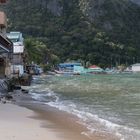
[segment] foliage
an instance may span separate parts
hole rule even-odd
[[[11,0],[6,6],[2,7],[7,13],[9,21],[9,30],[16,30],[23,32],[26,38],[25,42],[28,52],[30,61],[36,61],[37,63],[50,64],[54,66],[61,61],[62,62],[68,60],[79,60],[86,65],[86,62],[93,64],[97,64],[103,67],[109,66],[113,66],[123,64],[130,64],[135,63],[140,61],[140,51],[139,47],[140,41],[140,17],[138,13],[140,13],[140,7],[133,4],[128,1],[123,1],[123,5],[120,0],[111,1],[113,0],[105,0],[104,4],[100,7],[95,5],[97,7],[92,7],[91,3],[91,10],[86,10],[89,12],[85,14],[82,12],[78,0],[56,0],[58,3],[53,7],[49,6],[50,0],[40,0],[42,1],[34,0]],[[99,12],[94,10],[99,7],[101,13],[106,13],[98,17],[95,17],[95,20],[91,19],[90,15],[93,16],[92,10],[97,13]],[[112,28],[104,28],[104,23],[110,23]],[[57,9],[61,9],[61,11],[55,11],[56,13],[52,12],[54,7]]]
[[[49,64],[49,65],[53,66],[59,63],[59,59],[56,55],[52,54],[45,44],[44,43],[32,38],[27,38],[29,39],[25,39],[25,46],[27,51],[28,49],[28,59],[30,62],[30,63],[34,62],[41,65]]]

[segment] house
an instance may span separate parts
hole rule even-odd
[[[74,67],[77,66],[82,66],[82,64],[80,63],[60,63],[58,66],[60,72],[73,73],[74,71]]]
[[[4,37],[1,35],[0,36],[0,77],[5,77],[5,76],[9,77],[11,74],[11,66],[12,52],[13,46],[12,42],[8,39]]]
[[[11,76],[11,63],[13,48],[13,44],[6,36],[7,21],[6,16],[4,12],[0,12],[0,78],[2,78],[6,76],[7,77]]]
[[[13,56],[11,70],[13,74],[13,75],[17,75],[17,73],[19,77],[20,76],[24,74],[24,49],[25,49],[23,41],[24,41],[22,34],[23,33],[17,32],[11,32],[7,34],[7,36],[13,43]]]
[[[134,72],[140,72],[140,63],[136,63],[136,64],[131,65],[131,70]]]

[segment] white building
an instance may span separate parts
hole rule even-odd
[[[140,72],[140,63],[135,63],[137,64],[133,64],[132,67],[132,71],[135,72]]]
[[[24,43],[23,44],[24,40],[21,32],[11,32],[7,34],[7,36],[13,43],[13,59],[12,61],[13,65],[11,66],[11,70],[13,74],[17,74],[22,75],[24,74],[24,57],[23,59],[24,55],[23,56],[24,52],[24,48],[25,50]]]

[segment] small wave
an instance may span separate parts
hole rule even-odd
[[[65,80],[57,79],[60,81],[55,83],[51,82],[46,86],[46,84],[42,85],[34,85],[30,88],[32,88],[30,95],[36,100],[38,100],[43,103],[51,106],[63,111],[65,111],[72,114],[77,116],[80,120],[79,123],[81,123],[87,127],[89,131],[87,132],[82,132],[82,134],[91,136],[93,132],[94,133],[99,132],[104,133],[111,134],[115,135],[118,139],[123,140],[139,140],[140,138],[140,131],[136,129],[128,127],[123,123],[118,124],[116,123],[119,121],[113,120],[118,118],[110,119],[106,117],[108,116],[105,116],[105,112],[103,112],[103,114],[95,112],[93,113],[90,109],[85,107],[83,104],[79,104],[78,100],[74,101],[68,100],[70,98],[68,98],[64,100],[63,95],[54,93],[51,89],[57,89],[56,91],[61,93],[62,92],[66,90],[68,94],[69,92],[74,93],[72,92],[77,93],[77,92],[82,93],[86,91],[86,93],[94,90],[94,93],[99,92],[101,95],[103,93],[102,97],[104,97],[104,93],[109,93],[113,88],[114,94],[118,95],[119,91],[123,90],[126,93],[126,91],[117,83],[120,86],[116,86],[116,84],[113,84],[109,82],[109,84],[94,82],[89,81],[85,86],[85,82],[81,83],[81,80],[78,84],[77,80],[75,81],[72,79],[63,81]],[[123,95],[128,96],[128,94],[121,94],[121,95],[117,96],[119,97]],[[86,95],[83,97],[85,98],[88,96]],[[78,96],[78,99],[81,97],[82,96]],[[125,125],[120,125],[120,124],[124,124]],[[112,122],[110,121],[108,120],[112,120]],[[115,101],[117,101],[116,98]],[[80,87],[85,87],[83,88]]]
[[[79,124],[80,123],[81,123],[87,127],[89,131],[90,132],[83,132],[83,134],[90,135],[96,132],[107,133],[111,135],[113,134],[114,135],[121,140],[139,140],[140,135],[140,131],[135,129],[126,127],[126,126],[116,124],[112,122],[99,117],[98,115],[95,115],[89,112],[84,111],[80,111],[77,106],[73,102],[69,101],[62,101],[58,100],[55,102],[51,102],[53,101],[46,103],[46,104],[59,109],[60,110],[65,111],[72,114],[77,116],[80,120]]]
[[[45,90],[45,93],[41,92],[43,93],[31,92],[29,93],[32,97],[34,99],[41,102],[46,102],[44,103],[49,102],[58,102],[59,98],[57,95],[56,97],[56,95],[53,91],[49,90],[48,90],[47,94]]]

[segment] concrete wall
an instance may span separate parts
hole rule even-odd
[[[13,54],[13,58],[12,63],[15,65],[23,65],[23,59],[21,54]]]

